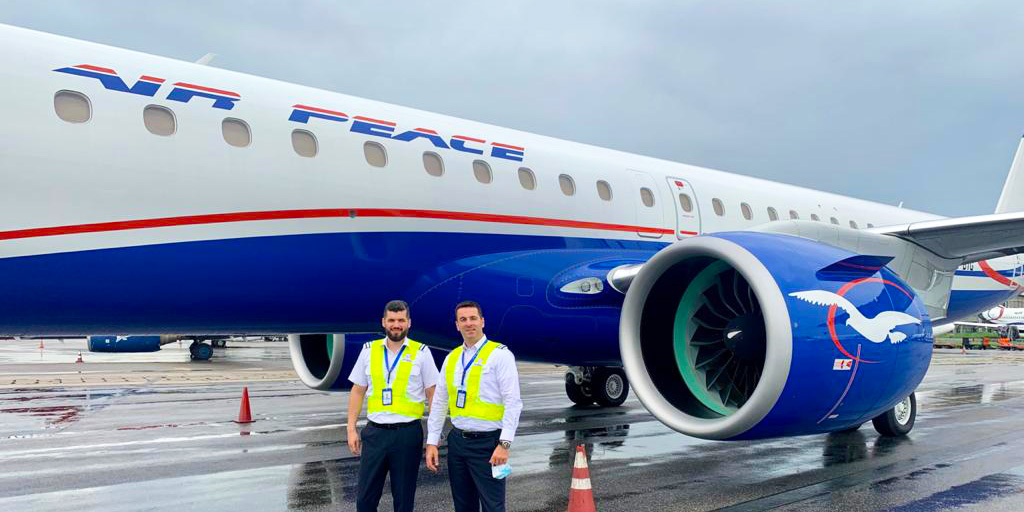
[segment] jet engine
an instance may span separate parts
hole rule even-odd
[[[629,382],[644,405],[662,422],[681,433],[707,439],[750,439],[837,431],[855,427],[886,411],[912,393],[928,370],[932,345],[931,322],[919,296],[885,265],[892,258],[857,254],[810,239],[774,233],[730,232],[691,238],[665,248],[644,264],[629,286],[620,318],[620,349]]]
[[[382,333],[349,333],[347,334],[297,334],[289,335],[290,354],[294,369],[302,382],[310,388],[325,391],[345,391],[351,389],[351,383],[348,378],[365,343],[384,337]],[[431,353],[438,368],[448,351],[432,348]]]

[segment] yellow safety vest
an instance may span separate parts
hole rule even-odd
[[[459,384],[455,378],[455,367],[462,364],[463,345],[459,346],[450,353],[446,370],[446,381],[448,386],[449,404],[449,412],[452,418],[463,417],[489,421],[500,421],[504,414],[504,405],[485,402],[480,399],[480,382],[483,369],[493,351],[504,346],[489,339],[480,350],[475,361],[468,370],[468,374],[465,378],[466,399],[465,408],[457,408],[457,399]]]
[[[387,350],[385,338],[370,343],[370,356],[371,378],[373,389],[369,398],[368,413],[387,412],[415,419],[420,419],[424,416],[425,402],[412,400],[407,392],[410,373],[420,352],[421,344],[410,339],[392,375],[390,385],[387,384],[384,366],[384,351]],[[382,391],[389,386],[392,391],[392,398],[391,405],[384,405],[382,399],[383,395]]]

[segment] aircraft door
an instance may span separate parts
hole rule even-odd
[[[656,182],[649,174],[637,171],[632,172],[635,188],[631,193],[635,206],[637,228],[647,228],[636,232],[640,236],[650,238],[661,238],[665,232],[664,205],[665,196],[660,192]]]
[[[676,219],[676,227],[675,231],[677,239],[681,239],[700,234],[700,224],[699,203],[692,187],[689,182],[681,178],[667,177],[668,187],[673,193],[673,201],[675,205]]]

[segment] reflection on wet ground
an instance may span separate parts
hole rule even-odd
[[[658,423],[632,398],[621,408],[568,407],[558,369],[535,368],[523,372],[525,411],[513,450],[508,510],[521,512],[565,510],[575,446],[585,445],[599,510],[825,510],[944,510],[959,506],[1022,505],[1023,473],[1018,473],[1024,442],[1017,433],[1024,415],[1024,385],[1017,366],[993,363],[975,372],[953,364],[935,365],[919,393],[922,412],[912,436],[896,439],[879,437],[869,423],[857,431],[752,442],[712,442],[681,436]],[[255,424],[236,425],[241,384],[212,383],[208,385],[0,390],[0,461],[0,510],[51,510],[75,502],[77,510],[135,510],[141,502],[153,510],[354,510],[357,460],[347,450],[343,424],[345,396],[309,391],[294,381],[249,384]],[[447,477],[423,471],[421,475],[416,509],[428,512],[452,509]],[[385,496],[380,510],[390,510],[390,499]]]

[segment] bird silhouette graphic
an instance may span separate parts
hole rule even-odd
[[[830,306],[834,305],[846,312],[849,317],[845,323],[871,342],[878,343],[882,342],[887,338],[893,343],[899,343],[906,339],[906,334],[892,330],[897,326],[909,324],[920,324],[921,320],[905,313],[894,311],[884,311],[872,318],[867,318],[848,300],[837,294],[822,290],[811,290],[790,293],[789,295],[813,304],[823,306]]]

